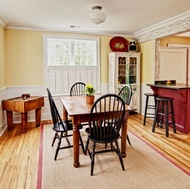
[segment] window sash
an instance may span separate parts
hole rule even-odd
[[[96,41],[94,40],[88,40],[90,41],[84,40],[62,39],[58,40],[57,38],[47,38],[48,52],[48,66],[57,66],[55,65],[62,66],[60,65],[67,66],[86,66],[97,65],[96,54],[97,54],[96,49]]]

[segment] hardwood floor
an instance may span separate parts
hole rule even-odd
[[[21,125],[16,124],[13,131],[6,131],[0,139],[0,187],[8,189],[35,189],[36,187],[38,167],[39,142],[40,134],[40,128],[35,126],[33,123],[29,123],[28,129],[27,133],[22,133],[21,129]]]
[[[38,127],[36,128],[34,123],[29,123],[28,128],[29,128],[27,133],[22,133],[20,124],[14,124],[14,131],[6,131],[0,139],[0,187],[8,189],[32,189],[36,188],[38,168],[39,141],[40,137],[40,128]],[[190,173],[190,134],[186,135],[178,132],[175,135],[171,129],[170,131],[169,139],[165,137],[165,129],[156,128],[156,132],[154,133],[151,132],[152,120],[147,118],[147,122],[146,126],[143,126],[143,116],[141,115],[135,114],[130,116],[128,123],[128,127],[131,132],[140,137],[141,137],[149,143],[153,145],[158,150],[171,159],[177,164]],[[130,142],[133,144],[133,141]]]

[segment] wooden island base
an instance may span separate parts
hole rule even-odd
[[[169,97],[170,97],[174,99],[173,104],[174,102],[174,110],[176,126],[176,129],[181,132],[184,133],[188,134],[190,131],[190,85],[183,84],[165,85],[161,84],[161,85],[150,84],[146,84],[151,87],[151,89],[155,92],[153,93],[160,96]]]

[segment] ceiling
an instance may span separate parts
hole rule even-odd
[[[181,14],[190,10],[190,0],[119,0],[29,0],[0,0],[0,16],[4,22],[7,28],[14,27],[20,27],[61,31],[75,31],[116,35],[116,34],[123,35],[132,35],[137,32],[163,21]],[[97,25],[88,20],[88,14],[92,7],[93,6],[102,6],[102,9],[107,15],[105,22]]]

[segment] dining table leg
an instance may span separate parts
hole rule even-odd
[[[79,157],[79,140],[80,136],[79,131],[79,126],[78,126],[80,122],[79,120],[80,119],[76,117],[78,116],[71,116],[73,127],[73,154],[74,160],[73,165],[76,169],[77,168],[80,166]],[[64,121],[68,120],[68,114],[64,106],[63,107],[63,119]]]
[[[129,112],[127,111],[126,110],[124,120],[121,130],[121,153],[122,157],[126,157],[126,144],[127,130],[127,123],[129,115]]]
[[[77,117],[75,117],[72,119],[73,125],[73,150],[74,162],[73,164],[75,168],[78,168],[80,166],[79,157],[79,140],[80,136],[79,129],[79,121]]]

